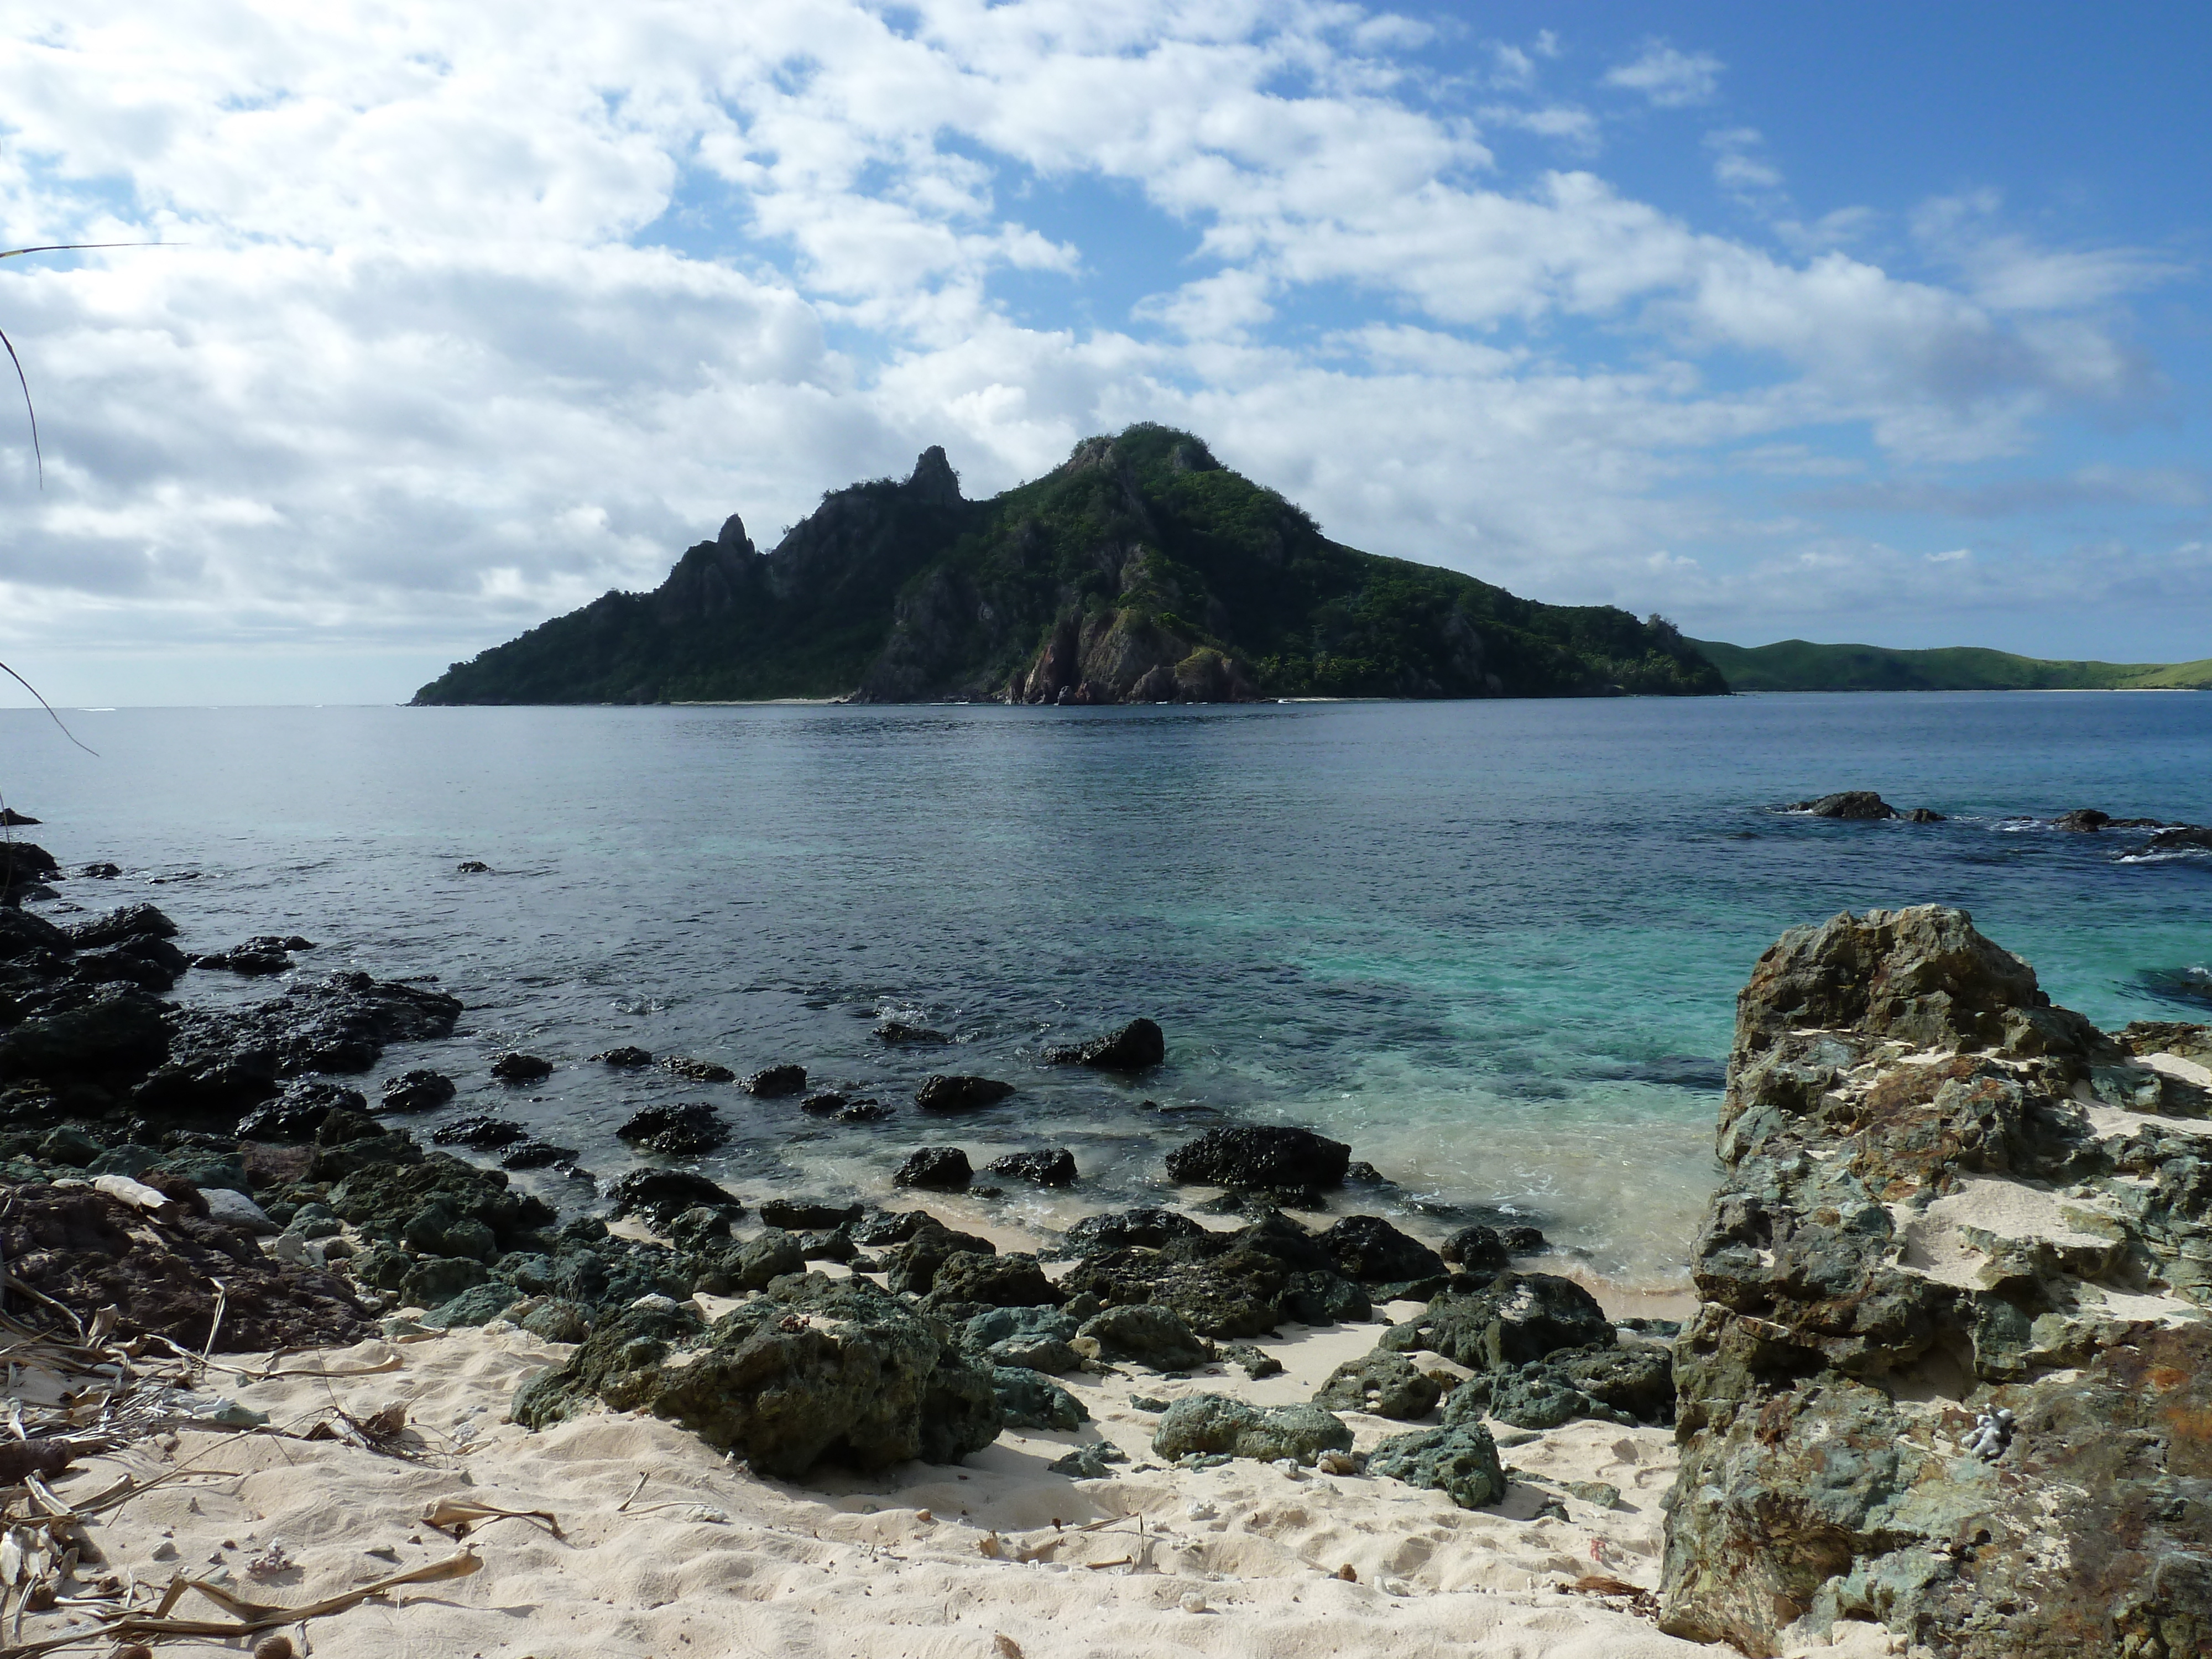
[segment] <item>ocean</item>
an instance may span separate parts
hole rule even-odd
[[[1936,901],[1966,906],[1986,934],[2033,962],[2051,997],[2104,1023],[2212,1016],[2212,854],[2130,860],[2139,836],[2063,834],[2027,821],[2074,807],[2212,822],[2212,698],[2189,694],[1933,694],[1073,709],[941,707],[121,709],[67,715],[96,757],[71,748],[37,711],[0,711],[0,788],[65,866],[112,859],[122,878],[64,883],[64,900],[90,908],[152,898],[205,951],[268,932],[316,939],[301,969],[435,979],[469,1010],[451,1042],[393,1050],[378,1073],[434,1065],[462,1085],[451,1115],[497,1110],[572,1148],[603,1178],[636,1164],[612,1131],[642,1103],[711,1098],[737,1137],[696,1166],[752,1200],[786,1192],[884,1197],[890,1172],[917,1145],[961,1145],[975,1162],[1030,1146],[1071,1147],[1083,1181],[1067,1194],[1006,1185],[1006,1218],[1049,1227],[1084,1209],[1174,1200],[1160,1167],[1165,1150],[1218,1121],[1302,1123],[1346,1141],[1395,1185],[1335,1199],[1437,1238],[1460,1216],[1526,1216],[1590,1276],[1657,1291],[1685,1285],[1686,1245],[1716,1174],[1711,1138],[1737,988],[1776,934],[1844,909]],[[815,1081],[896,1106],[881,1123],[823,1123],[784,1101],[590,1061],[618,1043],[751,1068],[796,1060]],[[1168,1063],[1130,1080],[1039,1064],[1038,1050],[1143,1014],[1166,1030]],[[1845,787],[1948,814],[1942,824],[1832,823],[1778,813],[1781,803]],[[969,1118],[924,1118],[910,1095],[928,1071],[982,1073],[1018,1085],[1007,1101]],[[206,1002],[267,996],[270,983],[195,970],[175,994]],[[945,1030],[955,1048],[886,1048],[871,1031],[887,1015]],[[510,1047],[555,1060],[550,1079],[518,1091],[488,1075]],[[578,1188],[545,1172],[522,1177],[574,1206]]]

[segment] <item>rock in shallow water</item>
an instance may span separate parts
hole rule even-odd
[[[1170,1178],[1179,1182],[1263,1189],[1332,1188],[1342,1186],[1350,1160],[1350,1147],[1301,1128],[1246,1125],[1215,1128],[1169,1154],[1165,1164]]]
[[[910,1154],[892,1178],[897,1186],[950,1192],[965,1190],[972,1182],[974,1171],[965,1152],[957,1147],[923,1147]]]
[[[727,1142],[731,1133],[713,1106],[702,1101],[648,1106],[639,1110],[615,1131],[618,1139],[667,1157],[692,1158],[715,1150]]]
[[[1164,1039],[1159,1025],[1148,1018],[1139,1018],[1111,1033],[1078,1044],[1048,1047],[1042,1055],[1048,1064],[1079,1064],[1099,1069],[1128,1072],[1158,1066],[1164,1059]]]
[[[940,1112],[957,1112],[980,1109],[1014,1093],[1014,1085],[1001,1081],[977,1076],[933,1074],[927,1078],[915,1094],[915,1103],[921,1109]]]
[[[1072,1152],[1064,1148],[1047,1151],[1042,1150],[1006,1155],[992,1161],[986,1168],[988,1173],[1030,1182],[1042,1186],[1057,1188],[1074,1185],[1079,1176]]]

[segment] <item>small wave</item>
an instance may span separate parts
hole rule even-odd
[[[2199,965],[2181,969],[2155,969],[2138,971],[2135,981],[2143,989],[2166,1000],[2197,1006],[2212,1005],[2212,969]]]

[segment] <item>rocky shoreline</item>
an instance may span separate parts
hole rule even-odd
[[[489,1115],[455,1119],[431,1139],[574,1175],[569,1214],[484,1165],[422,1142],[398,1120],[453,1099],[452,1080],[420,1069],[392,1078],[375,1103],[343,1084],[394,1046],[451,1033],[461,1005],[441,992],[356,973],[295,976],[264,1001],[207,1009],[164,1000],[188,963],[253,976],[297,966],[310,941],[272,935],[191,957],[152,904],[55,921],[36,909],[61,873],[33,844],[0,842],[0,1230],[10,1315],[51,1336],[205,1357],[512,1334],[547,1347],[502,1407],[520,1431],[551,1437],[623,1412],[665,1421],[769,1480],[969,1461],[1010,1437],[1057,1437],[1060,1484],[1129,1479],[1097,1390],[1133,1382],[1145,1466],[1180,1480],[1250,1463],[1376,1491],[1431,1493],[1453,1510],[1598,1527],[1618,1488],[1540,1496],[1500,1453],[1609,1426],[1634,1437],[1673,1425],[1683,1458],[1649,1566],[1578,1577],[1574,1588],[1676,1638],[1772,1655],[1831,1645],[1838,1632],[1948,1658],[2081,1652],[2163,1659],[2212,1648],[2212,1030],[2142,1024],[2109,1036],[2047,1001],[2027,966],[1976,933],[1965,913],[1925,906],[1793,930],[1761,959],[1741,997],[1718,1143],[1727,1173],[1692,1254],[1700,1309],[1687,1328],[1613,1315],[1583,1283],[1545,1268],[1541,1235],[1475,1224],[1432,1244],[1364,1213],[1311,1228],[1283,1212],[1378,1176],[1341,1144],[1300,1129],[1218,1127],[1165,1151],[1170,1179],[1223,1194],[1208,1205],[1098,1213],[1047,1238],[796,1192],[756,1200],[661,1162],[592,1183],[567,1153]],[[641,1155],[684,1158],[714,1143],[713,1112],[653,1108],[623,1131]],[[1164,1052],[1159,1028],[1141,1020],[1046,1060],[1139,1071]],[[1331,1368],[1283,1397],[1285,1331],[1340,1332]],[[960,1192],[974,1176],[957,1147],[929,1147],[901,1173],[908,1190]],[[1006,1085],[941,1073],[916,1109],[952,1121]],[[729,1082],[834,1115],[868,1103],[806,1095],[805,1073],[788,1066]],[[998,1160],[994,1174],[1054,1185],[1073,1170],[1050,1150]],[[617,1069],[654,1061],[625,1048],[595,1057]],[[883,1041],[927,1044],[937,1034],[901,1026]]]

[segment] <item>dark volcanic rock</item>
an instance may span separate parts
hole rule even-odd
[[[1342,1185],[1350,1158],[1350,1147],[1302,1128],[1261,1126],[1236,1126],[1213,1128],[1166,1157],[1169,1176],[1180,1182],[1264,1189],[1334,1188]]]
[[[993,1104],[1014,1092],[1013,1085],[982,1077],[932,1074],[916,1091],[915,1104],[923,1110],[956,1112],[976,1109]]]
[[[963,1191],[972,1182],[973,1170],[965,1152],[955,1147],[922,1147],[909,1156],[893,1177],[896,1185],[944,1191]]]
[[[1288,1320],[1315,1325],[1370,1317],[1371,1306],[1361,1286],[1338,1273],[1316,1237],[1278,1214],[1233,1234],[1200,1233],[1175,1240],[1158,1249],[1124,1248],[1087,1255],[1061,1281],[1070,1293],[1091,1293],[1108,1306],[1153,1303],[1176,1310],[1194,1329],[1212,1336],[1234,1338],[1265,1334]]]
[[[933,1274],[926,1305],[976,1304],[992,1307],[1059,1306],[1066,1297],[1044,1274],[1035,1256],[1018,1252],[1000,1255],[956,1252],[945,1257]]]
[[[1405,1283],[1443,1279],[1448,1271],[1440,1254],[1374,1216],[1354,1216],[1340,1219],[1320,1235],[1319,1243],[1336,1268],[1348,1277],[1369,1283]]]
[[[1851,791],[1832,793],[1816,799],[1792,803],[1786,810],[1827,818],[1863,821],[1891,819],[1898,816],[1897,811],[1873,791]]]
[[[1473,1272],[1500,1269],[1509,1264],[1510,1253],[1498,1230],[1480,1224],[1462,1228],[1447,1239],[1437,1251],[1443,1261]]]
[[[696,1102],[649,1106],[636,1112],[616,1131],[617,1138],[657,1153],[674,1157],[695,1157],[716,1149],[728,1141],[730,1132],[710,1103]]]
[[[743,1213],[743,1202],[709,1179],[688,1171],[663,1169],[643,1169],[629,1171],[614,1182],[608,1193],[618,1214],[643,1213],[657,1225],[688,1209],[702,1206],[730,1217]]]
[[[99,990],[79,1006],[24,1020],[0,1035],[0,1081],[35,1079],[58,1085],[82,1081],[123,1088],[162,1062],[171,1042],[167,1006],[136,988],[109,986]]]
[[[184,1198],[149,1215],[94,1190],[22,1184],[6,1188],[9,1201],[0,1208],[0,1246],[14,1279],[72,1310],[88,1326],[101,1307],[118,1310],[117,1339],[159,1334],[198,1352],[213,1336],[216,1352],[233,1352],[339,1345],[366,1340],[375,1331],[348,1285],[329,1273],[289,1267],[263,1254],[249,1233],[194,1214],[193,1189],[179,1183]],[[27,1297],[10,1297],[11,1313],[42,1323],[52,1323],[52,1310]],[[224,1285],[222,1326],[214,1327],[217,1279]]]
[[[1146,1207],[1115,1212],[1103,1212],[1084,1217],[1071,1224],[1063,1237],[1062,1248],[1066,1255],[1079,1257],[1136,1246],[1156,1249],[1178,1239],[1200,1236],[1207,1231],[1200,1223],[1177,1212],[1160,1208]]]
[[[894,1019],[887,1019],[878,1024],[872,1033],[878,1040],[890,1045],[940,1045],[951,1041],[946,1035],[935,1030]]]
[[[1164,1060],[1164,1040],[1160,1027],[1151,1019],[1139,1018],[1114,1032],[1077,1044],[1047,1048],[1042,1057],[1049,1064],[1079,1064],[1101,1069],[1129,1072],[1157,1066]]]
[[[860,1222],[864,1211],[860,1205],[837,1206],[814,1200],[774,1199],[763,1201],[757,1210],[763,1224],[794,1231],[815,1231],[849,1227]]]
[[[248,976],[270,975],[289,970],[294,965],[292,951],[316,949],[313,942],[295,936],[258,936],[223,951],[201,955],[191,958],[193,967],[228,971]]]
[[[1906,821],[1917,823],[1940,823],[1947,821],[1944,815],[1925,807],[1916,807],[1901,815]]]
[[[0,904],[14,904],[47,882],[61,876],[59,866],[46,851],[34,843],[10,839],[0,839]]]
[[[240,1009],[179,1009],[168,1012],[168,1059],[137,1089],[135,1098],[144,1110],[234,1115],[276,1091],[278,1080],[315,1073],[345,1074],[367,1070],[380,1058],[387,1043],[448,1037],[462,1009],[457,998],[411,985],[374,981],[366,973],[339,973],[319,982],[291,985],[281,996]]]
[[[525,1170],[551,1167],[574,1168],[580,1154],[577,1150],[560,1146],[533,1137],[527,1137],[508,1146],[501,1153],[500,1162],[502,1168],[510,1170]]]
[[[91,949],[141,938],[172,939],[179,933],[175,923],[155,905],[142,902],[70,924],[65,933],[75,949]]]
[[[521,1124],[483,1114],[473,1114],[440,1127],[430,1137],[439,1146],[462,1146],[478,1150],[493,1150],[514,1144],[528,1138],[528,1129]]]
[[[653,1058],[650,1052],[640,1047],[626,1045],[611,1048],[591,1056],[594,1060],[618,1069],[635,1069],[651,1066]]]
[[[891,1291],[926,1297],[934,1287],[937,1274],[950,1259],[960,1254],[986,1258],[996,1255],[995,1245],[980,1237],[961,1233],[931,1221],[914,1231],[906,1241],[884,1251],[887,1283]]]
[[[1675,1344],[1681,1469],[1668,1510],[1662,1626],[1674,1633],[1770,1654],[1790,1624],[1869,1619],[1948,1659],[2127,1659],[2205,1651],[2212,1594],[2212,1186],[2202,1138],[2170,1121],[2212,1110],[2203,1091],[2156,1069],[2041,994],[2027,966],[1978,934],[1963,912],[1925,906],[1792,930],[1761,958],[1741,996],[1718,1146],[1726,1171],[1692,1252],[1702,1307]],[[2154,1297],[2157,1316],[2116,1313],[2113,1297]]]
[[[761,1474],[792,1480],[826,1461],[870,1469],[906,1461],[954,1462],[994,1441],[1002,1421],[990,1374],[970,1364],[939,1337],[927,1318],[863,1279],[830,1280],[811,1274],[777,1280],[763,1298],[734,1309],[709,1328],[691,1309],[672,1304],[629,1309],[596,1331],[563,1368],[525,1384],[515,1397],[514,1419],[541,1429],[604,1401],[616,1410],[648,1410],[744,1456]]]
[[[987,1172],[1054,1188],[1073,1186],[1079,1177],[1072,1152],[1064,1149],[1042,1150],[1005,1155],[987,1165]]]
[[[236,1133],[240,1140],[295,1143],[313,1140],[333,1110],[365,1114],[368,1104],[361,1092],[318,1079],[296,1079],[276,1098],[252,1109],[240,1119]]]
[[[664,1068],[675,1075],[690,1080],[708,1083],[729,1083],[736,1080],[736,1073],[730,1068],[719,1063],[688,1057],[670,1057],[661,1062]],[[780,1090],[755,1088],[750,1091],[757,1094],[787,1092]]]
[[[458,1091],[452,1079],[433,1070],[416,1069],[389,1078],[382,1086],[380,1110],[392,1115],[414,1114],[434,1109],[453,1101]]]
[[[0,961],[17,961],[45,953],[65,955],[75,951],[78,946],[61,927],[35,914],[14,907],[0,907]]]
[[[804,1092],[808,1084],[805,1067],[793,1064],[781,1064],[768,1067],[747,1076],[741,1085],[746,1092],[763,1097],[779,1097]]]
[[[502,1081],[513,1084],[524,1084],[539,1081],[550,1074],[554,1068],[550,1061],[540,1056],[518,1052],[511,1052],[499,1056],[491,1067],[492,1075]]]

